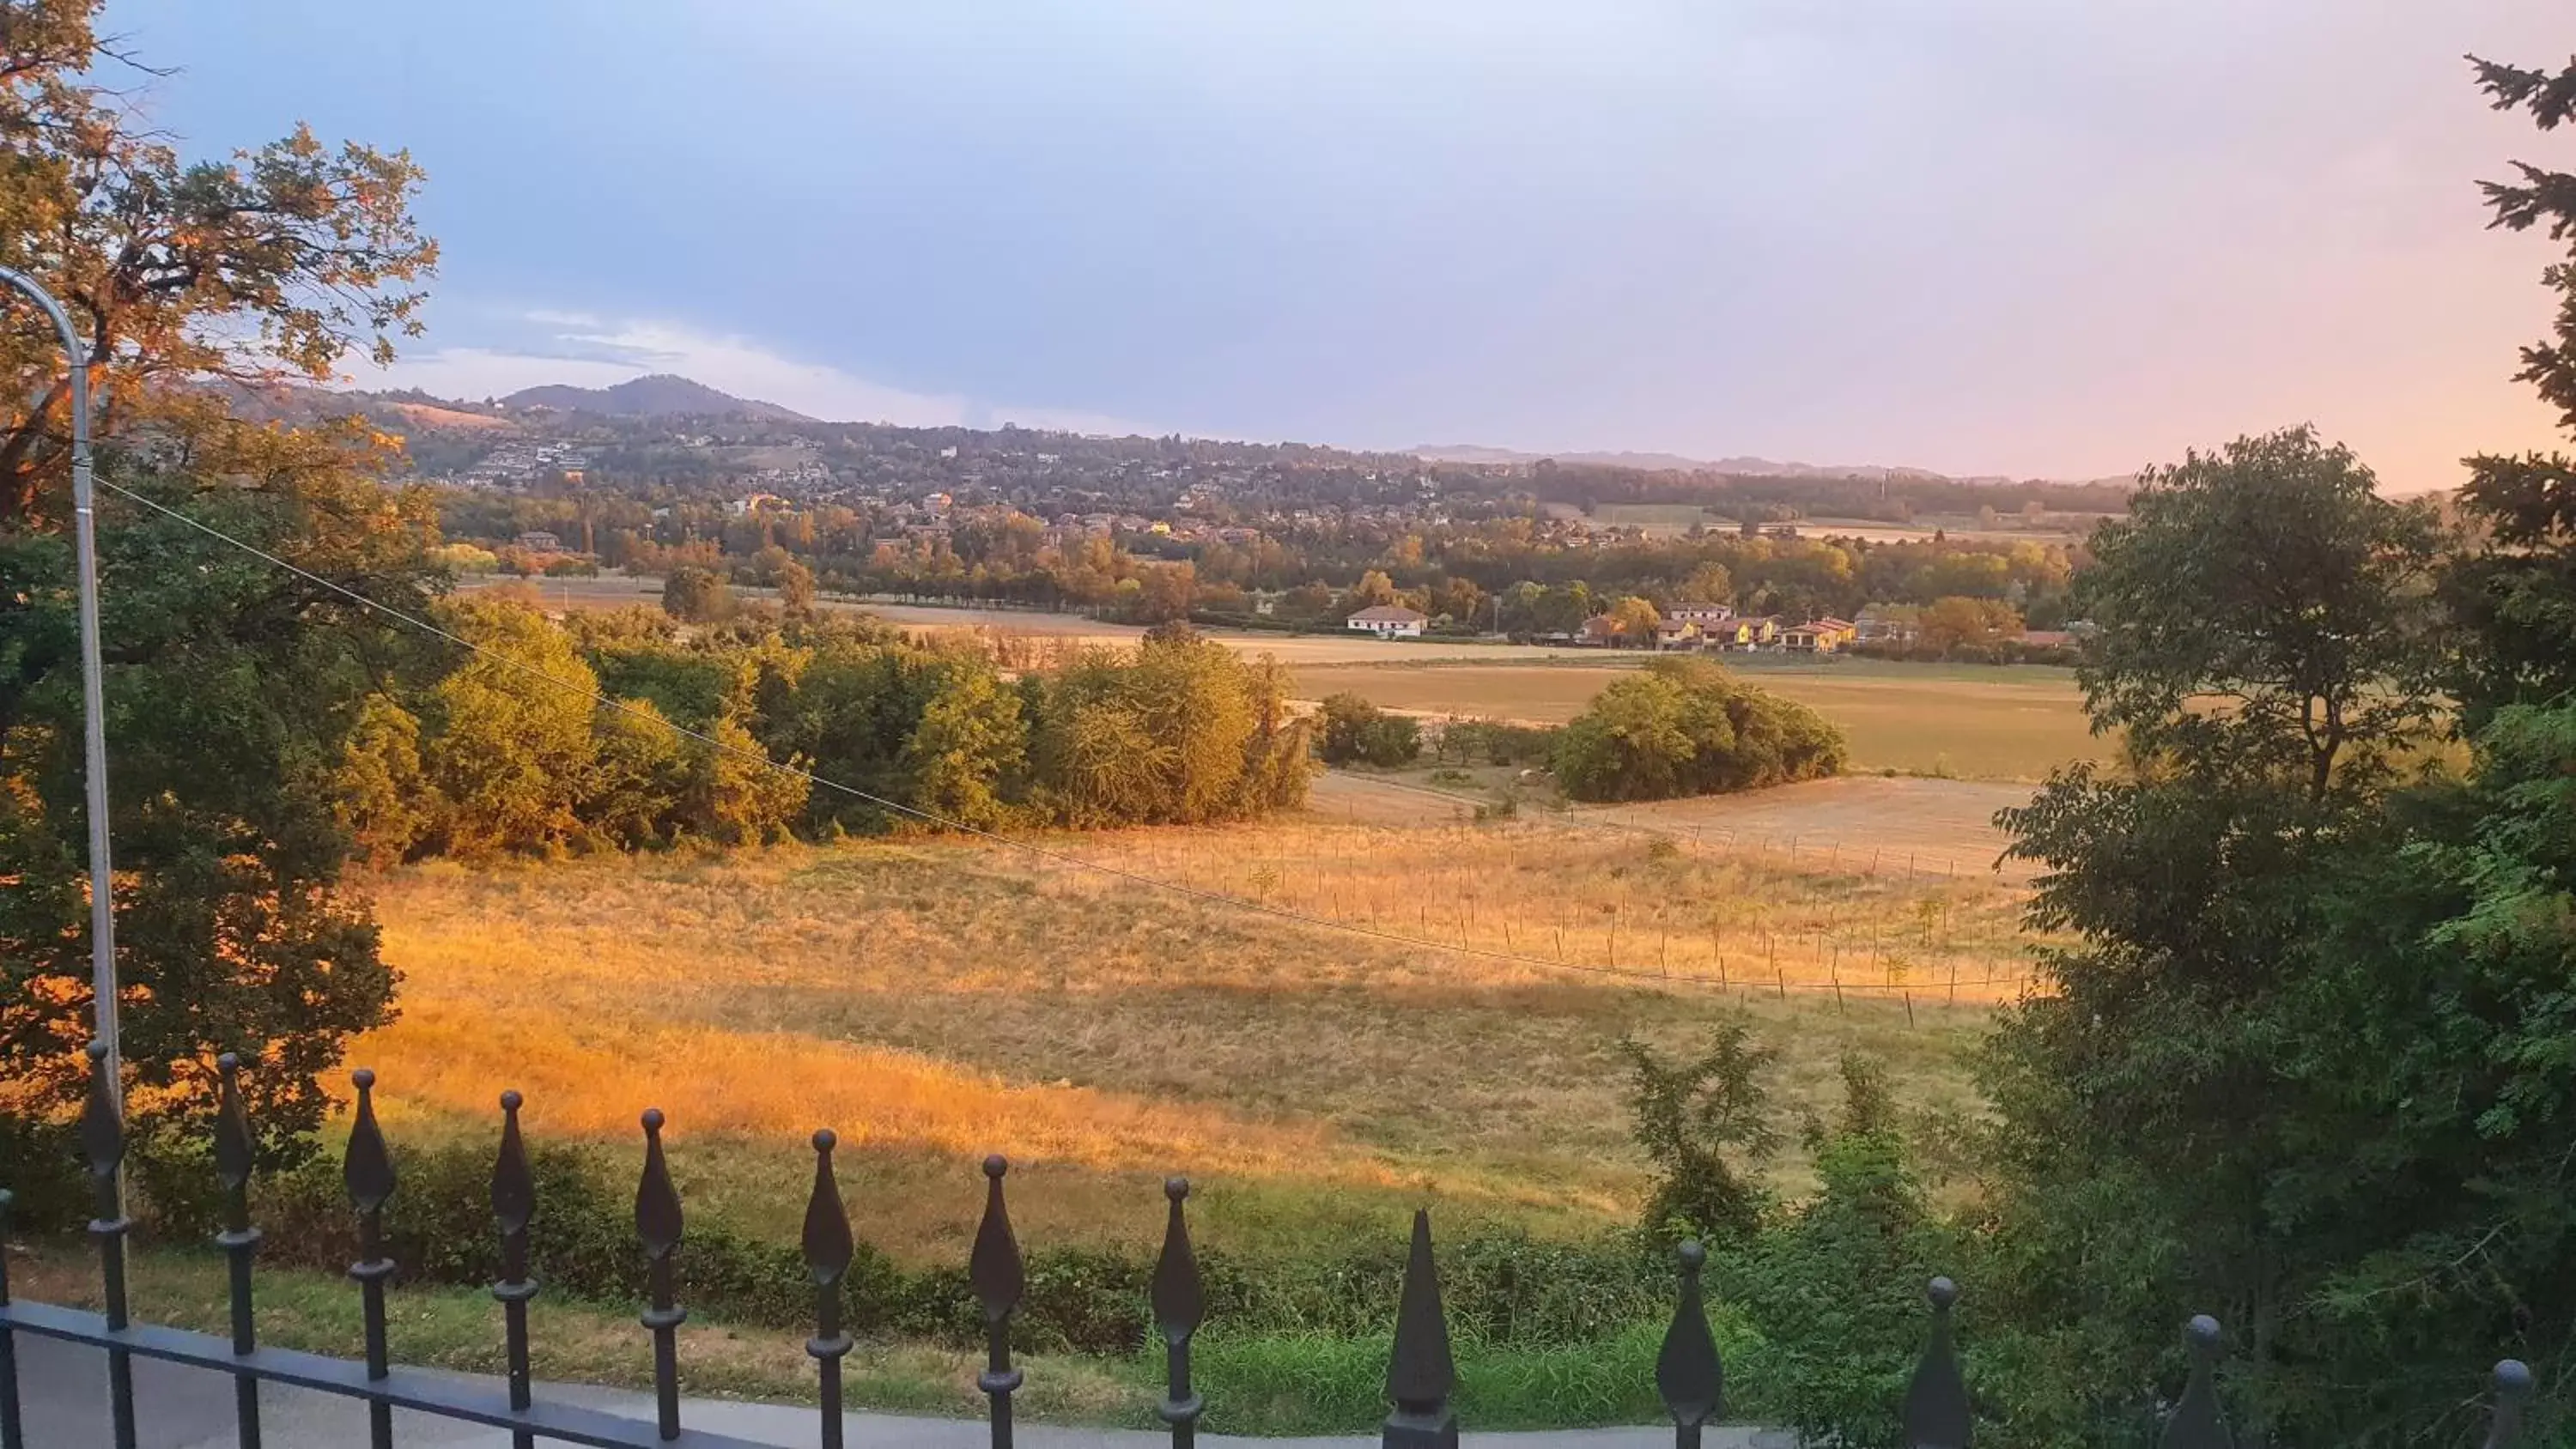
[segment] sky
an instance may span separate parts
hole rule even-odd
[[[105,27],[171,74],[143,102],[192,151],[217,155],[310,121],[320,135],[408,149],[429,173],[418,214],[444,250],[428,331],[387,374],[353,362],[350,381],[472,397],[666,371],[833,419],[1055,427],[1387,447],[1464,442],[1537,451],[1640,450],[2068,479],[2121,475],[2242,434],[2305,421],[2352,445],[2397,492],[2455,485],[2465,453],[2549,445],[2551,414],[2510,374],[2548,322],[2545,239],[2490,232],[2476,185],[2521,158],[2576,169],[2576,138],[2487,110],[2461,54],[2557,66],[2576,44],[2565,0],[955,0],[894,5],[819,0],[108,0]]]

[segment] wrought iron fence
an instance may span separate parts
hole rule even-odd
[[[498,1275],[490,1290],[504,1310],[505,1377],[499,1387],[394,1366],[388,1351],[385,1289],[396,1268],[385,1252],[383,1214],[398,1179],[374,1109],[372,1071],[354,1073],[358,1104],[342,1167],[357,1226],[364,1343],[362,1361],[259,1346],[254,1315],[254,1264],[261,1238],[248,1209],[254,1150],[231,1055],[222,1058],[213,1158],[224,1196],[223,1230],[213,1239],[228,1257],[230,1338],[133,1322],[128,1292],[123,1187],[124,1123],[94,1043],[91,1089],[79,1132],[98,1212],[87,1228],[99,1256],[102,1313],[13,1300],[0,1253],[0,1449],[30,1449],[22,1421],[15,1335],[29,1333],[104,1350],[108,1369],[107,1417],[116,1449],[134,1449],[138,1434],[132,1360],[139,1356],[231,1375],[238,1445],[261,1445],[259,1384],[272,1383],[358,1400],[368,1405],[370,1449],[392,1449],[394,1409],[510,1430],[519,1449],[547,1440],[610,1449],[772,1449],[756,1442],[683,1425],[676,1333],[688,1316],[676,1300],[675,1264],[683,1238],[683,1211],[665,1159],[660,1110],[642,1113],[645,1148],[634,1219],[648,1278],[642,1325],[653,1337],[655,1417],[649,1421],[537,1398],[531,1388],[528,1304],[539,1292],[528,1265],[537,1194],[519,1124],[520,1094],[506,1091],[491,1191]],[[1384,1449],[1457,1449],[1454,1366],[1427,1211],[1417,1211],[1396,1314],[1381,1439]],[[813,1134],[814,1170],[801,1247],[814,1297],[815,1332],[805,1345],[816,1366],[821,1445],[843,1446],[842,1361],[855,1347],[843,1318],[842,1287],[856,1248],[833,1168],[834,1133]],[[988,1398],[992,1449],[1011,1449],[1012,1397],[1024,1378],[1012,1361],[1009,1326],[1026,1287],[1022,1259],[1005,1204],[1006,1159],[985,1158],[986,1197],[968,1268],[987,1331],[988,1360],[975,1385]],[[1167,1181],[1168,1219],[1149,1294],[1152,1322],[1166,1349],[1166,1391],[1157,1409],[1175,1449],[1191,1449],[1206,1405],[1192,1387],[1191,1343],[1205,1316],[1205,1296],[1186,1221],[1187,1181]],[[1703,1428],[1725,1413],[1725,1373],[1702,1299],[1703,1248],[1694,1241],[1679,1247],[1677,1301],[1655,1365],[1655,1385],[1674,1425],[1676,1449],[1699,1449]],[[1900,1409],[1904,1441],[1917,1449],[1967,1449],[1973,1416],[1953,1337],[1954,1284],[1931,1280],[1926,1344]],[[2162,1432],[2163,1449],[2231,1449],[2215,1381],[2221,1326],[2204,1315],[2185,1327],[2193,1365]],[[2533,1380],[2525,1366],[2509,1359],[2495,1366],[2487,1449],[2512,1445]],[[7,1235],[9,1194],[0,1190],[0,1237]]]

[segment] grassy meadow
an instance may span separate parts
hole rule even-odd
[[[380,1072],[380,1102],[396,1138],[491,1134],[499,1089],[522,1089],[532,1135],[632,1147],[642,1106],[669,1111],[673,1164],[692,1209],[792,1240],[816,1125],[841,1132],[843,1178],[865,1237],[904,1262],[962,1260],[978,1204],[973,1162],[989,1150],[1014,1157],[1014,1214],[1026,1240],[1150,1246],[1163,1176],[1187,1171],[1207,1241],[1247,1253],[1300,1251],[1360,1233],[1396,1234],[1414,1202],[1436,1200],[1444,1220],[1576,1236],[1631,1219],[1646,1181],[1627,1134],[1617,1042],[1627,1032],[1678,1050],[1738,1005],[1752,1010],[1783,1055],[1784,1110],[1831,1107],[1838,1055],[1855,1047],[1887,1056],[1914,1103],[1963,1110],[1970,1100],[1957,1058],[1990,1001],[2021,989],[2017,891],[1988,879],[1934,879],[1623,831],[1540,824],[1393,828],[1308,821],[1047,840],[1045,849],[1210,894],[1196,899],[1056,860],[941,839],[491,867],[416,866],[384,879],[378,894],[388,957],[405,971],[399,1021],[358,1041],[350,1059]],[[1303,913],[1357,929],[1304,924],[1266,910]]]

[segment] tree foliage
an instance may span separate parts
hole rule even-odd
[[[319,1123],[327,1100],[319,1083],[349,1035],[387,1019],[393,982],[365,904],[338,884],[348,848],[329,765],[370,729],[388,759],[400,727],[369,719],[363,702],[376,677],[404,661],[413,646],[342,595],[237,552],[180,521],[108,496],[99,530],[106,701],[122,1046],[136,1089],[132,1114],[143,1135],[203,1120],[217,1054],[233,1050],[254,1066],[243,1084],[272,1149],[282,1154]],[[55,1161],[30,1143],[59,1128],[78,1102],[91,1007],[81,700],[71,546],[58,531],[0,530],[0,879],[0,1103],[0,1138],[15,1160]],[[198,488],[186,476],[139,471],[112,459],[105,477],[332,580],[349,580],[396,607],[423,605],[425,514],[298,448],[300,471],[272,472],[262,488]],[[368,803],[383,809],[401,776],[378,774]]]
[[[1627,1094],[1633,1133],[1656,1175],[1641,1226],[1659,1242],[1697,1236],[1720,1243],[1748,1242],[1762,1225],[1770,1200],[1753,1173],[1779,1150],[1783,1139],[1772,1122],[1765,1074],[1776,1064],[1777,1052],[1757,1041],[1749,1018],[1740,1013],[1715,1025],[1704,1048],[1694,1055],[1670,1061],[1634,1038],[1621,1039],[1629,1077]]]
[[[436,245],[420,235],[410,209],[422,175],[405,152],[384,153],[352,142],[328,147],[305,129],[225,160],[190,160],[149,128],[102,76],[143,67],[102,42],[95,26],[100,0],[0,0],[0,238],[0,262],[31,274],[74,314],[102,401],[98,427],[109,434],[177,414],[205,425],[221,405],[195,389],[210,381],[255,386],[288,377],[321,382],[352,347],[389,360],[394,336],[417,334],[418,286],[435,268]],[[11,307],[0,326],[0,367],[10,379],[10,409],[0,424],[0,525],[62,511],[54,490],[68,477],[68,386],[55,333],[32,308]]]
[[[1553,765],[1565,794],[1577,800],[1642,800],[1747,789],[1832,775],[1844,767],[1845,753],[1841,735],[1807,707],[1745,686],[1718,665],[1704,659],[1664,658],[1605,688],[1586,710],[1557,734]]]
[[[366,710],[370,690],[417,651],[341,593],[233,550],[182,520],[197,519],[339,585],[402,609],[425,607],[435,521],[425,501],[378,488],[385,441],[354,425],[262,429],[233,422],[210,385],[324,377],[345,351],[406,333],[435,254],[408,214],[419,175],[404,155],[323,145],[306,131],[225,161],[191,161],[146,127],[105,77],[142,68],[100,42],[92,0],[0,0],[0,263],[30,274],[68,307],[93,370],[103,490],[98,520],[122,1053],[131,1073],[130,1118],[147,1151],[172,1128],[203,1126],[217,1054],[240,1053],[251,1114],[273,1159],[302,1152],[328,1101],[320,1082],[350,1035],[387,1019],[393,983],[366,906],[339,884],[353,825],[401,836],[398,795],[409,781],[400,720]],[[69,384],[57,336],[37,309],[12,300],[0,321],[0,833],[0,1125],[0,1159],[52,1166],[78,1095],[91,1008],[81,698],[68,501]],[[333,790],[334,767],[353,748],[378,767],[346,817]],[[124,501],[128,488],[171,513]]]
[[[1392,768],[1412,762],[1421,752],[1421,732],[1418,722],[1407,716],[1390,714],[1362,696],[1346,692],[1327,697],[1321,704],[1319,754],[1327,764],[1361,763]]]
[[[1995,1247],[2017,1369],[2008,1387],[2018,1431],[2040,1442],[2095,1442],[2136,1431],[2138,1404],[2105,1386],[2170,1378],[2178,1367],[2164,1325],[2193,1310],[2220,1313],[2238,1345],[2229,1382],[2241,1434],[2274,1442],[2388,1444],[2463,1440],[2473,1427],[2460,1391],[2499,1355],[2523,1357],[2554,1387],[2576,1364],[2576,1227],[2567,1144],[2575,1120],[2576,802],[2576,593],[2564,458],[2474,459],[2463,509],[2484,542],[2441,565],[2447,629],[2426,603],[2434,539],[2428,519],[2373,495],[2359,466],[2303,431],[2252,440],[2157,475],[2079,586],[2101,628],[2082,674],[2097,725],[2129,729],[2148,767],[2134,780],[2068,771],[2007,820],[2018,852],[2045,865],[2033,920],[2076,941],[2043,957],[2055,989],[2011,1011],[1981,1066],[1997,1114]],[[2501,224],[2576,235],[2576,192],[2528,166],[2521,186],[2488,188]],[[2575,79],[2480,66],[2491,96],[2560,124]],[[2466,778],[2400,768],[2445,711],[2445,680],[2471,754]],[[2564,408],[2564,356],[2576,316],[2562,300],[2558,342],[2525,351],[2525,378]]]
[[[2128,519],[2108,521],[2092,538],[2093,565],[2078,578],[2076,604],[2099,629],[2077,671],[2096,730],[2125,730],[2135,751],[2179,759],[2196,769],[2240,768],[2261,775],[2295,763],[2312,798],[2322,799],[2339,778],[2374,778],[2433,731],[2434,701],[2429,689],[2436,633],[2430,587],[2438,534],[2429,507],[2381,499],[2372,474],[2347,450],[2302,427],[2238,441],[2143,476]]]

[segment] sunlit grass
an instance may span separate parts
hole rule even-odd
[[[382,1105],[397,1134],[489,1133],[502,1086],[525,1091],[531,1133],[632,1147],[640,1108],[663,1107],[683,1189],[751,1226],[792,1235],[811,1128],[835,1127],[866,1235],[903,1258],[939,1259],[961,1251],[977,1205],[972,1160],[999,1150],[1022,1164],[1015,1214],[1046,1240],[1150,1242],[1156,1182],[1176,1170],[1198,1179],[1211,1241],[1269,1247],[1397,1227],[1411,1202],[1436,1196],[1453,1216],[1580,1232],[1629,1217],[1646,1181],[1626,1131],[1620,1037],[1687,1045],[1722,1012],[1749,1006],[1782,1051],[1783,1112],[1831,1105],[1837,1054],[1856,1045],[1887,1056],[1917,1102],[1965,1107],[1960,1049],[1982,1023],[1980,1003],[2021,989],[2016,893],[1989,881],[1931,881],[1552,825],[1376,829],[1306,820],[1257,826],[1049,838],[1049,849],[1378,935],[1246,911],[977,842],[934,839],[505,866],[412,868],[380,883],[387,955],[405,971],[401,1020],[359,1041],[351,1059],[380,1071]]]

